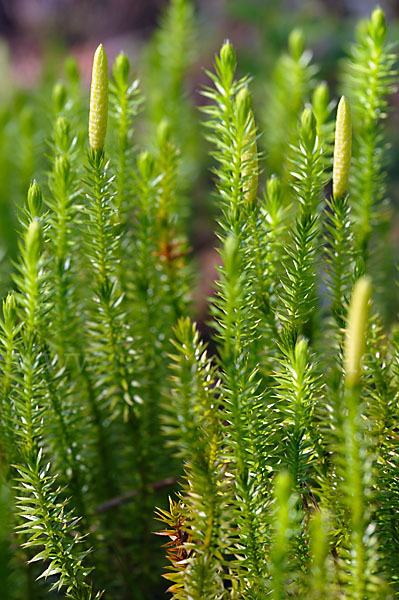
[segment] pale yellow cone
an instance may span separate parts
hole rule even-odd
[[[337,110],[335,136],[334,156],[333,169],[333,194],[336,199],[342,197],[348,192],[348,186],[350,169],[352,146],[352,129],[351,110],[347,99],[343,96],[340,101]]]
[[[371,282],[369,277],[363,275],[356,283],[353,290],[348,313],[347,325],[345,341],[345,352],[344,356],[345,362],[346,381],[347,385],[352,386],[356,385],[359,381],[361,376],[361,368],[362,358],[365,351],[367,327],[369,315],[369,307],[372,290]]]
[[[89,140],[90,148],[97,151],[101,150],[104,145],[107,128],[108,112],[108,65],[107,56],[104,47],[100,44],[95,53],[93,61],[90,101],[89,126]]]

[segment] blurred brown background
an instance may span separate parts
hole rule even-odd
[[[18,83],[29,85],[35,81],[40,65],[41,54],[50,43],[69,49],[78,57],[84,73],[88,70],[93,48],[100,40],[106,43],[110,52],[115,48],[115,53],[122,46],[139,46],[147,39],[158,22],[159,16],[166,4],[166,0],[0,0],[0,36],[6,41],[11,53],[12,69]],[[268,34],[268,25],[276,27],[276,19],[270,17],[278,13],[285,16],[285,27],[278,23],[279,28],[288,31],[294,21],[310,18],[328,30],[328,25],[341,19],[344,24],[360,17],[369,13],[377,3],[373,0],[197,0],[196,5],[199,21],[205,25],[205,36],[218,45],[223,38],[230,37],[235,44],[246,46],[256,44],[262,36]],[[391,21],[399,16],[399,0],[381,0],[380,4]]]

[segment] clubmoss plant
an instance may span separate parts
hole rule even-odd
[[[353,108],[353,116],[357,125],[354,136],[354,163],[352,171],[352,187],[353,205],[356,228],[356,243],[365,261],[368,257],[368,251],[372,228],[379,224],[384,217],[383,202],[386,191],[386,177],[387,151],[382,122],[388,117],[388,97],[393,91],[397,80],[396,57],[391,44],[387,43],[387,27],[384,13],[380,8],[376,8],[368,21],[359,23],[356,43],[352,47],[343,72],[343,84]],[[368,75],[364,77],[365,69]]]
[[[367,450],[367,438],[362,434],[364,427],[362,420],[361,390],[362,359],[365,350],[371,292],[371,283],[367,277],[362,277],[356,282],[349,307],[345,346],[345,384],[344,399],[343,450],[338,459],[338,474],[342,479],[340,486],[343,493],[343,501],[345,508],[349,511],[348,530],[342,544],[342,557],[347,556],[347,552],[351,553],[352,559],[345,577],[346,584],[352,597],[359,597],[369,594],[384,595],[384,582],[378,582],[378,550],[375,526],[371,518],[372,510],[370,499],[372,492],[372,470],[371,466],[373,458]]]
[[[327,240],[328,279],[327,284],[328,291],[331,301],[331,306],[334,322],[333,326],[337,337],[336,341],[338,345],[342,344],[342,331],[345,324],[346,311],[351,287],[353,283],[353,269],[356,256],[353,237],[353,227],[350,216],[351,210],[348,195],[349,174],[351,165],[352,133],[351,110],[346,98],[342,97],[338,106],[336,119],[334,153],[333,164],[333,195],[327,202],[327,217],[325,225]]]
[[[13,267],[4,259],[4,274],[13,271],[13,284],[3,300],[0,321],[0,571],[3,600],[106,600],[153,600],[166,594],[177,600],[251,600],[301,598],[312,600],[391,600],[399,595],[397,560],[399,549],[399,460],[397,428],[399,368],[399,337],[396,324],[386,319],[371,249],[384,243],[380,209],[387,200],[385,153],[386,100],[397,76],[383,13],[379,8],[358,31],[358,42],[345,66],[345,96],[336,104],[334,90],[317,81],[301,31],[295,30],[269,84],[269,101],[260,126],[250,76],[237,76],[237,56],[232,42],[224,41],[203,92],[203,128],[210,152],[218,259],[214,296],[209,301],[210,339],[204,340],[203,322],[193,323],[192,301],[195,279],[190,234],[197,227],[190,208],[190,190],[197,173],[196,196],[203,198],[198,120],[185,94],[195,16],[190,0],[172,0],[151,46],[152,61],[139,83],[124,52],[117,56],[109,74],[106,50],[100,43],[94,55],[90,104],[82,91],[76,60],[67,60],[64,80],[49,81],[0,118],[0,195],[14,189],[0,229],[6,231],[11,213],[19,223],[7,252],[15,258]],[[8,154],[15,134],[16,167]],[[391,272],[383,261],[377,266],[386,279]],[[45,157],[34,150],[46,142]],[[49,106],[46,124],[41,112]]]
[[[232,501],[223,511],[231,532],[226,546],[215,536],[213,554],[219,550],[226,564],[226,587],[223,595],[216,585],[208,597],[284,598],[288,595],[317,598],[389,598],[393,580],[383,581],[390,568],[378,551],[379,537],[374,518],[382,519],[370,503],[383,481],[376,473],[381,449],[374,444],[373,425],[366,420],[377,412],[374,403],[370,406],[367,380],[377,367],[367,368],[363,383],[361,363],[369,333],[367,312],[370,296],[369,278],[360,278],[356,284],[348,316],[346,310],[353,283],[365,268],[354,246],[350,210],[351,119],[349,102],[343,97],[337,111],[334,164],[331,160],[331,129],[325,128],[330,108],[325,86],[320,87],[314,97],[314,109],[305,106],[298,123],[298,141],[294,148],[289,193],[293,203],[284,216],[278,178],[268,180],[266,203],[259,206],[254,187],[248,203],[248,187],[236,184],[237,152],[247,161],[247,169],[240,173],[241,181],[255,181],[258,167],[254,157],[256,133],[242,135],[250,108],[247,80],[234,80],[235,57],[231,44],[225,43],[215,62],[214,89],[206,87],[205,94],[213,103],[204,108],[217,162],[215,171],[221,212],[219,236],[222,243],[222,262],[213,313],[217,351],[215,375],[219,380],[217,413],[221,411],[220,436],[227,454],[226,482],[231,478]],[[190,568],[205,552],[191,520],[200,510],[198,499],[207,497],[205,483],[190,477],[192,462],[186,457],[187,484],[182,487],[181,505],[188,542],[180,546],[187,549],[186,559],[168,575],[190,597],[193,586]],[[332,168],[333,195],[323,212],[323,192]],[[321,306],[324,290],[317,280],[327,272],[330,303]],[[332,322],[336,337],[332,348],[322,342]],[[189,431],[182,425],[180,447],[189,444]],[[183,419],[182,405],[174,402],[175,422]],[[201,456],[191,454],[198,466],[207,458],[204,449]],[[267,309],[273,316],[267,328],[262,326]],[[184,381],[174,378],[177,394]],[[182,360],[187,349],[180,346]]]
[[[312,96],[312,107],[316,118],[317,126],[317,134],[323,147],[323,152],[325,160],[329,161],[331,157],[334,138],[334,124],[331,118],[331,113],[335,102],[330,100],[330,92],[326,82],[321,82],[315,89]]]
[[[276,174],[282,178],[284,193],[286,189],[285,183],[289,176],[290,169],[289,162],[290,157],[287,148],[291,144],[295,144],[297,137],[297,122],[304,105],[311,97],[316,73],[316,69],[312,62],[312,52],[305,48],[305,39],[303,31],[296,27],[291,33],[288,40],[288,49],[278,60],[274,69],[272,85],[268,89],[267,102],[262,114],[264,125],[265,135],[262,140],[267,156],[269,174]]]

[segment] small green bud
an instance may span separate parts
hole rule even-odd
[[[59,116],[56,121],[54,129],[54,136],[55,142],[58,147],[64,151],[68,148],[69,144],[70,127],[68,122],[64,116]]]
[[[364,39],[368,36],[369,32],[369,20],[365,18],[362,18],[356,23],[354,35],[355,37],[355,41],[360,44],[364,44]]]
[[[38,220],[34,218],[30,223],[26,233],[25,241],[26,245],[26,249],[29,260],[36,262],[39,258],[41,252],[42,240],[42,229],[40,224]]]
[[[337,109],[334,152],[333,171],[333,193],[334,197],[339,198],[343,196],[347,193],[349,180],[352,146],[352,125],[350,105],[343,95]]]
[[[79,83],[80,78],[80,74],[78,64],[76,59],[72,56],[68,56],[65,61],[64,65],[65,73],[69,80],[75,83]]]
[[[277,176],[273,175],[272,177],[268,179],[266,184],[267,194],[271,200],[276,201],[279,205],[281,198],[281,184],[280,180]]]
[[[312,98],[312,105],[314,113],[318,122],[324,123],[328,115],[328,106],[330,101],[330,97],[328,85],[324,82],[321,82],[314,91]]]
[[[5,300],[3,300],[3,310],[4,320],[5,324],[12,327],[16,321],[16,303],[14,294],[11,292],[9,292]]]
[[[309,356],[308,348],[308,344],[305,339],[301,338],[296,344],[295,349],[295,359],[297,370],[303,372],[305,368],[308,361],[308,354]]]
[[[142,178],[146,181],[150,180],[153,172],[154,165],[154,161],[152,155],[148,151],[144,151],[139,154],[138,160],[138,168]]]
[[[225,40],[220,52],[220,58],[222,65],[230,72],[234,73],[236,66],[236,54],[233,46],[229,40]]]
[[[159,146],[161,147],[165,144],[169,142],[171,138],[172,129],[171,128],[171,124],[168,118],[164,117],[158,125],[156,133],[157,141]]]
[[[297,62],[303,53],[304,49],[305,40],[303,31],[299,28],[295,28],[290,34],[288,40],[288,46],[290,54]]]
[[[37,217],[40,213],[42,205],[42,195],[41,190],[35,179],[30,185],[28,192],[27,198],[27,202],[30,214],[32,218]]]
[[[65,105],[67,97],[67,91],[65,85],[61,82],[57,82],[53,88],[52,97],[55,110],[58,113],[62,111]]]
[[[300,131],[302,142],[307,152],[312,153],[315,147],[316,140],[317,134],[317,126],[315,117],[312,108],[308,105],[303,111],[301,116],[300,123]]]
[[[90,102],[89,125],[89,135],[90,149],[98,151],[103,149],[107,129],[108,111],[108,67],[107,56],[104,47],[100,44],[95,53],[93,63],[91,87]]]
[[[373,12],[370,20],[369,27],[369,32],[371,37],[380,48],[384,43],[386,38],[387,28],[385,16],[384,11],[380,8],[376,8]]]
[[[236,101],[237,121],[240,124],[244,125],[248,122],[251,106],[251,96],[247,86],[243,87],[238,93],[236,97]]]
[[[70,162],[66,156],[57,156],[55,160],[55,165],[54,169],[57,176],[64,181],[68,179],[70,174],[71,167]]]
[[[114,77],[117,82],[121,84],[127,84],[129,76],[130,68],[130,64],[129,60],[125,54],[122,51],[116,58],[113,67],[113,71]]]
[[[345,343],[345,351],[344,355],[345,361],[346,381],[347,385],[351,387],[355,385],[359,382],[361,374],[361,362],[365,350],[367,326],[369,315],[369,307],[372,290],[370,277],[364,276],[357,280],[353,290],[348,313]]]

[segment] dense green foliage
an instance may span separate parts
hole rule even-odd
[[[87,105],[74,61],[66,62],[66,83],[42,86],[35,103],[48,96],[53,107],[50,122],[35,128],[29,108],[3,118],[23,150],[18,153],[19,167],[4,181],[11,189],[13,176],[27,192],[24,205],[11,195],[1,220],[5,233],[17,213],[18,248],[10,232],[7,249],[14,262],[2,261],[5,282],[12,272],[11,290],[4,299],[0,324],[1,375],[0,380],[0,599],[149,600],[165,596],[162,573],[175,600],[399,599],[399,451],[398,430],[399,336],[383,286],[392,282],[393,260],[382,260],[393,248],[389,217],[395,209],[388,199],[386,121],[397,76],[395,49],[388,43],[385,16],[379,8],[357,28],[357,38],[341,68],[345,97],[338,105],[334,144],[335,106],[326,83],[320,81],[300,30],[292,31],[286,52],[278,60],[259,122],[248,76],[238,77],[234,45],[224,42],[203,91],[202,128],[210,149],[220,257],[214,297],[210,300],[211,352],[192,318],[191,291],[195,280],[189,245],[191,208],[188,199],[200,170],[199,119],[184,92],[185,75],[190,65],[196,19],[190,0],[172,0],[147,54],[146,99],[124,53],[115,59],[110,76],[108,117],[108,56],[100,44],[95,55],[90,104],[90,138]],[[45,163],[34,181],[33,137],[47,138]],[[6,153],[1,132],[0,157]]]

